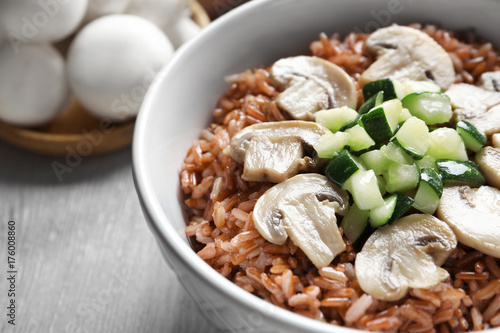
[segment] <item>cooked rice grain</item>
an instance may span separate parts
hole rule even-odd
[[[286,116],[280,112],[274,101],[279,91],[270,83],[268,68],[259,68],[226,78],[231,87],[219,100],[214,112],[214,123],[204,129],[187,154],[180,173],[180,181],[189,213],[190,222],[185,231],[198,255],[222,275],[243,289],[279,306],[305,316],[334,324],[366,330],[393,332],[451,332],[483,329],[500,326],[500,267],[496,259],[461,245],[455,250],[443,267],[450,273],[450,279],[428,290],[412,289],[407,297],[397,302],[384,302],[376,300],[362,291],[356,278],[353,263],[357,253],[346,238],[346,251],[336,258],[330,266],[318,270],[290,240],[283,245],[270,244],[255,229],[252,219],[252,211],[257,200],[273,184],[248,182],[241,179],[243,168],[223,151],[229,146],[232,136],[246,126],[261,122],[286,120]],[[490,43],[482,43],[471,33],[453,33],[435,27],[414,25],[435,39],[450,55],[456,71],[456,82],[475,83],[482,72],[500,70],[500,58]],[[375,60],[365,51],[365,43],[368,35],[352,33],[342,39],[336,34],[329,38],[323,33],[310,46],[312,55],[324,58],[340,66],[356,80]],[[360,103],[362,95],[358,85]]]

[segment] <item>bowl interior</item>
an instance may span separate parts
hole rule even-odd
[[[389,24],[432,23],[451,30],[473,29],[479,36],[500,47],[500,37],[495,28],[500,2],[491,0],[412,0],[254,0],[213,22],[199,37],[182,47],[171,62],[161,73],[150,89],[138,118],[134,140],[134,171],[139,194],[152,221],[151,226],[159,240],[163,242],[195,272],[207,271],[205,265],[190,248],[184,233],[185,221],[181,204],[178,175],[181,164],[193,140],[197,138],[201,129],[210,123],[213,110],[219,97],[228,87],[223,77],[262,65],[270,65],[279,58],[301,54],[309,54],[308,46],[322,31],[329,35],[337,32],[344,34],[351,31],[368,32]],[[228,281],[213,272],[205,275],[218,287],[234,292]]]

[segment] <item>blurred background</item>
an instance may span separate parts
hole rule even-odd
[[[131,165],[131,143],[135,119],[146,91],[160,69],[180,46],[198,34],[214,20],[245,2],[240,0],[98,0],[0,0],[0,309],[0,332],[217,332],[208,323],[162,258],[142,214],[133,183]],[[15,228],[14,253],[7,252],[8,228],[13,224]],[[7,272],[15,271],[15,279],[7,282]],[[7,309],[13,302],[15,310]]]
[[[204,7],[212,20],[214,20],[218,17],[224,14],[242,4],[251,0],[228,0],[224,1],[210,0],[199,0],[200,4]]]

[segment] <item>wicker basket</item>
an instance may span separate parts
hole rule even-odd
[[[50,155],[60,156],[75,152],[81,155],[93,155],[106,153],[130,146],[133,136],[135,121],[112,125],[108,130],[103,130],[99,119],[89,114],[73,96],[59,116],[49,124],[37,129],[29,129],[17,127],[0,122],[0,138],[16,146],[35,152]],[[209,16],[201,5],[197,1],[190,4],[193,20],[201,27],[207,26],[210,22]],[[100,134],[92,139],[89,133],[96,131]]]

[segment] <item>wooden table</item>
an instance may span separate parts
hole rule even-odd
[[[131,154],[129,149],[99,157],[86,157],[59,181],[52,167],[54,162],[65,163],[65,158],[56,158],[38,155],[21,150],[0,141],[0,333],[87,332],[180,332],[217,332],[206,321],[178,282],[175,275],[164,262],[143,217],[133,184],[131,168]],[[17,274],[15,283],[16,327],[7,323],[8,290],[10,285],[7,281],[7,228],[9,219],[15,221],[16,235],[15,267]]]

